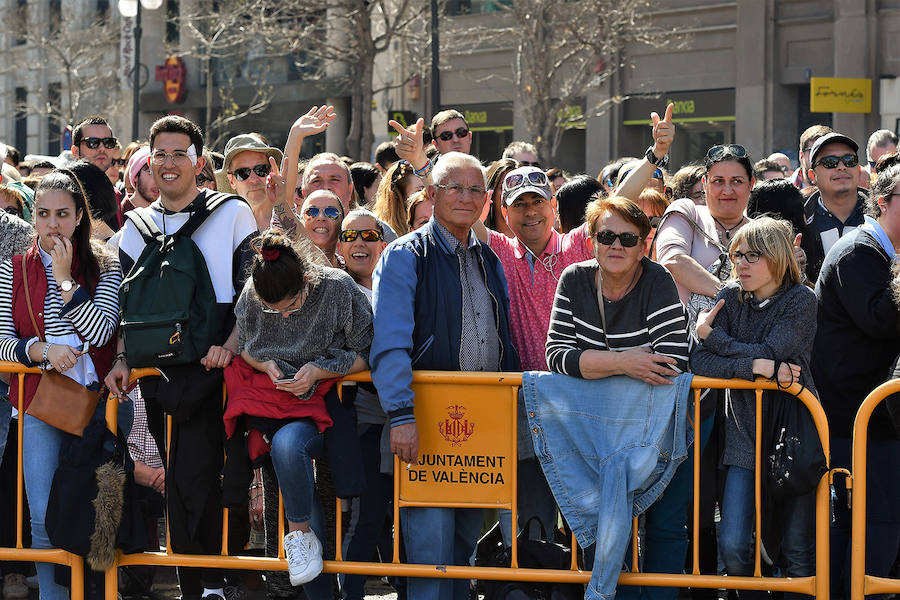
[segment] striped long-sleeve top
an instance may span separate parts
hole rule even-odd
[[[79,335],[93,347],[105,345],[115,333],[118,322],[118,291],[122,278],[118,263],[110,258],[111,265],[101,272],[93,298],[81,286],[75,292],[70,302],[64,305],[60,291],[55,284],[50,256],[41,249],[40,253],[49,285],[44,301],[44,323],[46,340],[57,343],[69,343],[62,340],[77,340]],[[13,270],[11,260],[5,260],[0,265],[0,360],[26,363],[26,343],[31,340],[20,340],[13,321],[12,298]]]
[[[579,362],[581,354],[586,350],[604,350],[623,351],[640,347],[649,347],[656,353],[670,356],[678,361],[672,366],[678,373],[686,371],[690,352],[685,313],[672,276],[661,266],[643,257],[643,271],[633,289],[617,302],[604,299],[604,310],[609,331],[604,332],[597,297],[596,277],[598,263],[593,259],[571,265],[562,272],[556,292],[546,344],[546,359],[551,371],[582,378]]]

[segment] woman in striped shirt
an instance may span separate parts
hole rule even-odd
[[[99,243],[91,240],[92,222],[83,186],[72,171],[61,169],[44,176],[36,191],[33,215],[37,237],[28,251],[0,264],[0,360],[50,367],[88,387],[99,385],[111,367],[118,316],[118,289],[122,279],[118,263],[106,254]],[[51,484],[57,466],[60,448],[67,434],[25,413],[24,419],[23,456],[25,482],[31,513],[33,548],[51,548],[44,522]],[[63,600],[68,597],[66,588],[55,583],[53,564],[37,563],[41,600]],[[10,390],[11,401],[21,413],[26,412],[40,379],[40,375],[25,375],[24,398],[18,398],[18,386],[14,383]],[[27,277],[33,312],[39,331],[32,324],[25,296],[23,270]],[[84,342],[89,343],[89,351],[82,353]]]
[[[649,219],[637,204],[620,196],[593,201],[586,209],[586,220],[595,259],[571,265],[563,271],[557,288],[546,345],[547,362],[551,371],[587,379],[596,379],[616,375],[625,375],[656,385],[672,385],[669,378],[687,370],[690,353],[686,315],[673,279],[664,268],[644,256],[648,247]],[[644,544],[644,568],[649,572],[682,573],[687,547],[686,524],[692,461],[686,460],[679,467],[663,495],[646,513],[646,538]],[[635,598],[660,589],[620,586],[619,595]]]

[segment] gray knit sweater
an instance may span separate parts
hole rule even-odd
[[[810,358],[816,330],[817,305],[815,293],[805,286],[798,284],[783,288],[766,300],[759,302],[752,298],[740,302],[741,289],[738,283],[732,281],[719,293],[717,299],[725,298],[725,304],[714,320],[712,331],[693,352],[690,363],[692,371],[698,375],[720,378],[738,378],[753,380],[752,363],[754,359],[763,358],[798,364],[801,368],[800,383],[815,393],[810,367]],[[751,390],[732,390],[726,403],[726,418],[724,464],[754,469],[755,419],[755,392]]]
[[[257,361],[274,360],[287,378],[293,376],[300,367],[310,362],[323,369],[340,374],[346,374],[359,354],[367,360],[373,333],[371,304],[346,272],[334,268],[314,266],[318,271],[318,281],[311,285],[307,298],[299,310],[285,318],[281,315],[262,312],[264,307],[254,290],[251,277],[247,281],[235,306],[237,320],[239,352],[245,350]],[[303,398],[309,397],[313,390],[309,391]]]

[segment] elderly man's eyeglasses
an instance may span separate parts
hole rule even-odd
[[[232,170],[232,173],[237,180],[242,182],[250,178],[251,174],[251,171],[261,178],[267,177],[271,171],[271,166],[265,162],[252,167],[244,167]]]
[[[320,207],[311,206],[304,211],[304,215],[312,219],[319,217],[321,211],[324,215],[324,216],[332,220],[337,220],[341,214],[338,208],[331,206],[326,207],[323,209],[318,208]]]
[[[503,188],[506,192],[520,187],[528,182],[533,185],[542,186],[550,185],[544,172],[535,170],[526,174],[520,173],[511,173],[504,178]]]
[[[465,127],[460,127],[453,131],[445,131],[436,136],[439,139],[443,141],[449,141],[453,139],[454,135],[459,139],[465,138],[469,135],[470,131]]]
[[[760,252],[751,250],[745,253],[737,251],[734,251],[729,254],[729,258],[733,264],[737,264],[739,261],[744,260],[750,264],[756,264],[764,254]]]
[[[628,248],[634,247],[639,243],[640,239],[638,235],[630,232],[616,233],[610,230],[603,230],[596,233],[595,237],[598,243],[606,246],[610,246],[618,239],[623,247]]]
[[[455,184],[436,184],[435,187],[444,190],[449,194],[455,196],[465,194],[477,196],[484,196],[486,192],[485,188],[480,186],[472,186],[468,187]]]
[[[858,157],[854,154],[849,154],[849,153],[842,156],[837,156],[831,155],[820,158],[813,166],[813,169],[820,165],[828,169],[833,169],[837,168],[839,162],[843,163],[848,168],[856,167],[858,164]]]
[[[362,240],[366,242],[376,242],[382,240],[382,233],[376,229],[364,229],[362,230],[346,229],[340,232],[339,240],[342,242],[354,242],[358,237],[362,237]]]
[[[115,148],[118,141],[116,137],[105,137],[101,138],[97,137],[87,137],[82,140],[81,143],[90,149],[97,149],[101,144],[107,149],[111,149]]]

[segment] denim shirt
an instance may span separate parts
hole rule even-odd
[[[594,380],[586,380],[553,373],[526,372],[523,377],[525,404],[536,455],[560,509],[582,548],[597,542],[594,569],[585,599],[613,595],[630,537],[632,517],[639,515],[661,496],[685,456],[694,435],[687,418],[692,374],[683,374],[674,379],[672,386],[655,386],[627,376],[615,376]]]

